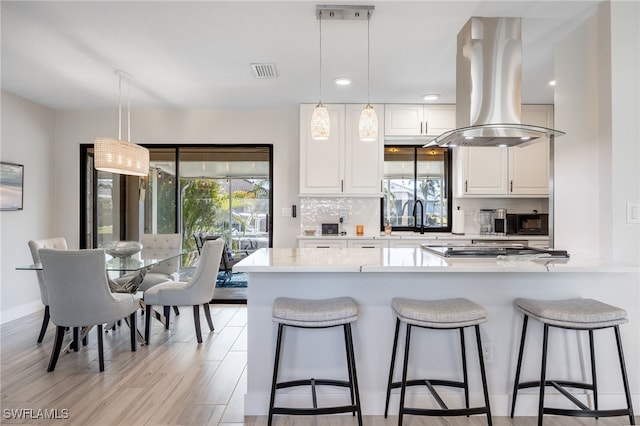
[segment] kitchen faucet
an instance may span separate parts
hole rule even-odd
[[[416,200],[416,201],[413,208],[414,226],[414,230],[417,226],[417,218],[416,214],[418,203],[420,206],[420,223],[421,221],[420,229],[420,233],[424,235],[424,206],[421,200]]]

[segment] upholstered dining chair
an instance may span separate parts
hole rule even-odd
[[[63,237],[55,237],[53,238],[34,240],[30,240],[28,243],[34,264],[41,263],[39,252],[40,249],[44,248],[66,250],[67,246],[66,239]],[[47,329],[50,317],[49,304],[47,292],[47,289],[44,282],[43,270],[37,270],[36,272],[40,290],[41,300],[45,307],[43,320],[37,342],[38,343],[42,342]]]
[[[143,298],[146,305],[145,324],[145,339],[149,345],[152,310],[153,305],[174,306],[193,306],[195,329],[198,343],[202,343],[202,337],[200,323],[199,305],[203,305],[203,307],[210,331],[214,331],[209,308],[209,303],[213,297],[216,282],[216,278],[225,242],[221,239],[207,241],[203,244],[202,251],[192,278],[187,282],[180,282],[176,281],[158,284],[145,291]],[[168,319],[164,327],[168,328]]]
[[[245,250],[243,255],[236,256],[226,243],[225,243],[219,269],[219,272],[224,272],[224,282],[228,281],[231,277],[233,273],[232,270],[234,265],[248,255],[248,254]],[[205,241],[221,239],[221,235],[211,235],[201,232],[193,234],[198,252],[199,254]]]
[[[131,332],[131,350],[136,351],[136,311],[139,306],[139,296],[122,293],[111,293],[107,279],[104,249],[70,250],[41,249],[39,253],[43,265],[45,285],[48,291],[51,320],[56,326],[56,337],[47,371],[54,371],[61,350],[66,327],[76,327],[97,326],[99,365],[100,372],[104,371],[103,336],[103,324],[117,321],[129,316]]]
[[[157,257],[164,258],[168,252],[178,254],[181,249],[181,234],[176,233],[174,234],[143,234],[141,238],[142,250],[142,254],[148,257],[154,257],[154,253],[158,253]],[[174,276],[178,271],[179,257],[175,257],[155,265],[148,270],[137,290],[144,291],[160,283],[174,280]],[[132,278],[134,274],[127,274],[113,280],[119,284],[124,284]]]

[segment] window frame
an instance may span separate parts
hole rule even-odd
[[[438,227],[429,226],[425,223],[424,228],[425,232],[450,233],[452,228],[451,219],[453,212],[453,192],[452,190],[453,148],[448,147],[445,152],[444,171],[443,192],[447,201],[447,225]],[[385,149],[392,148],[413,149],[413,200],[417,200],[418,190],[417,180],[418,154],[419,149],[424,147],[424,145],[389,144],[384,146]],[[385,223],[385,213],[384,211],[385,199],[384,195],[380,200],[380,231],[384,231]],[[405,232],[418,231],[419,229],[415,224],[412,226],[402,226],[392,225],[392,231]],[[383,182],[388,180],[386,176],[383,176]]]

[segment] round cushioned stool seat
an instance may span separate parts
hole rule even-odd
[[[515,306],[526,315],[530,316],[543,323],[556,326],[580,329],[589,329],[609,327],[628,322],[627,315],[625,310],[604,303],[593,299],[575,299],[546,301],[523,298],[517,298],[514,302]]]
[[[344,297],[328,299],[319,299],[315,300],[307,299],[299,299],[283,297],[275,298],[273,305],[272,313],[273,321],[287,325],[305,327],[327,327],[345,324],[356,321],[358,309],[356,302],[351,297]]]
[[[483,323],[487,321],[487,312],[483,307],[463,298],[458,298],[439,300],[418,300],[402,298],[393,298],[392,303],[392,307],[400,320],[408,323],[414,325],[433,328],[460,328]]]

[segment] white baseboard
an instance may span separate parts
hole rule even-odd
[[[44,306],[41,301],[35,301],[29,303],[17,306],[0,312],[0,324],[4,324],[11,321],[21,318],[30,314],[44,310]]]

